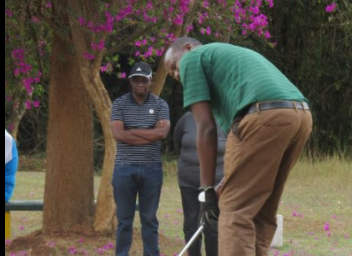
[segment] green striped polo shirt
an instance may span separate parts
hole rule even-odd
[[[223,130],[227,132],[230,128],[232,120],[245,108],[254,103],[263,101],[284,100],[307,101],[300,91],[269,61],[265,57],[254,51],[246,48],[223,43],[211,43],[194,48],[183,56],[180,62],[180,79],[183,86],[184,107],[188,107],[198,102],[205,101],[210,101],[213,113],[217,121]]]

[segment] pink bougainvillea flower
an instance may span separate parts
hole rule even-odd
[[[141,47],[142,46],[142,42],[141,41],[138,41],[134,42],[134,45],[137,47]]]
[[[120,74],[119,72],[119,78],[122,79],[126,78],[126,73],[125,72],[121,72]]]
[[[95,59],[95,56],[93,54],[86,52],[83,54],[83,58],[87,60],[91,60]]]
[[[269,6],[269,8],[273,8],[274,6],[273,0],[265,0],[268,2]]]
[[[50,247],[54,247],[55,246],[55,242],[54,241],[50,241],[46,244]]]
[[[103,248],[98,248],[97,250],[96,248],[96,252],[100,255],[104,254],[106,250]]]
[[[115,246],[113,242],[109,242],[106,244],[106,248],[109,249],[113,249]]]
[[[39,108],[40,104],[40,101],[38,100],[34,100],[32,103],[33,107],[38,108]]]
[[[75,247],[71,247],[68,249],[68,253],[71,255],[77,255],[78,252],[76,248]]]
[[[194,25],[189,25],[188,27],[187,25],[186,31],[188,32],[192,31],[194,27],[192,26]]]
[[[12,240],[8,239],[5,239],[5,246],[9,245],[10,243],[11,245]]]
[[[9,131],[13,131],[14,127],[15,128],[14,124],[8,124],[8,126],[7,127]]]
[[[324,225],[324,230],[326,231],[330,231],[330,225],[327,221]]]
[[[92,42],[91,45],[92,49],[95,50],[103,50],[105,47],[105,41],[103,40],[101,40],[97,43]]]
[[[210,5],[208,1],[204,0],[206,1],[203,1],[202,6],[205,8],[209,8]]]
[[[31,109],[32,109],[31,101],[27,100],[26,99],[25,105],[26,109],[30,110]],[[20,229],[21,231],[21,226]]]
[[[179,25],[183,24],[183,15],[176,15],[175,19],[173,21],[174,24]]]
[[[52,4],[51,1],[47,1],[46,6],[48,8],[52,8]]]
[[[281,253],[277,250],[275,250],[273,254],[273,256],[279,256],[280,254]]]
[[[5,13],[9,18],[13,17],[13,13],[12,10],[8,9],[7,10],[6,8]]]
[[[337,4],[336,3],[332,3],[332,4],[326,6],[325,10],[327,13],[331,13],[331,12],[335,11],[335,10],[337,6]]]
[[[265,31],[264,35],[266,39],[270,39],[271,37],[271,36],[269,31]]]

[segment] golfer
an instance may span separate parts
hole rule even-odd
[[[306,99],[298,89],[267,59],[253,50],[225,43],[213,43],[202,45],[198,40],[186,37],[176,39],[165,54],[165,63],[168,73],[183,84],[184,107],[190,107],[197,125],[197,145],[200,162],[201,176],[201,185],[205,193],[205,202],[200,205],[205,220],[217,219],[219,212],[214,186],[214,175],[216,167],[217,145],[217,130],[214,117],[224,131],[228,131],[224,161],[224,179],[219,202],[220,211],[219,226],[219,256],[267,256],[276,228],[276,214],[285,183],[289,174],[311,133],[312,125],[312,116]]]

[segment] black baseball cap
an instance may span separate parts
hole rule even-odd
[[[144,62],[138,62],[134,64],[130,72],[130,75],[127,77],[130,78],[136,76],[142,76],[148,78],[152,77],[152,70],[148,64]]]

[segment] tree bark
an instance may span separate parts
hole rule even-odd
[[[52,51],[51,70],[51,74],[49,94],[49,116],[47,146],[47,168],[45,182],[43,221],[43,233],[58,232],[91,231],[94,209],[93,160],[92,111],[89,96],[84,88],[82,79],[79,75],[78,63],[68,48],[71,47],[56,34],[54,33]]]
[[[100,76],[100,68],[103,55],[102,51],[95,53],[95,59],[91,61],[83,59],[83,54],[89,51],[92,39],[88,33],[80,25],[75,17],[70,16],[70,26],[72,30],[72,38],[78,65],[78,73],[81,76],[85,90],[87,91],[93,104],[101,125],[103,131],[105,148],[102,175],[98,195],[94,221],[94,228],[96,232],[111,233],[113,228],[115,208],[113,197],[111,182],[115,156],[116,152],[116,144],[110,126],[110,119],[111,101]],[[94,8],[94,1],[87,1],[71,0],[68,4],[70,10],[84,17],[92,17],[96,8]],[[100,40],[106,40],[106,34],[101,36]]]
[[[68,31],[65,38],[58,34],[58,31],[54,31],[52,51],[50,85],[49,92],[49,117],[47,143],[47,168],[45,182],[43,220],[43,233],[62,232],[91,232],[94,213],[94,206],[93,133],[92,111],[89,96],[84,88],[76,57],[73,53],[72,49],[70,28],[66,27]],[[62,22],[67,24],[68,18],[66,0],[54,0],[53,5],[53,12]]]

